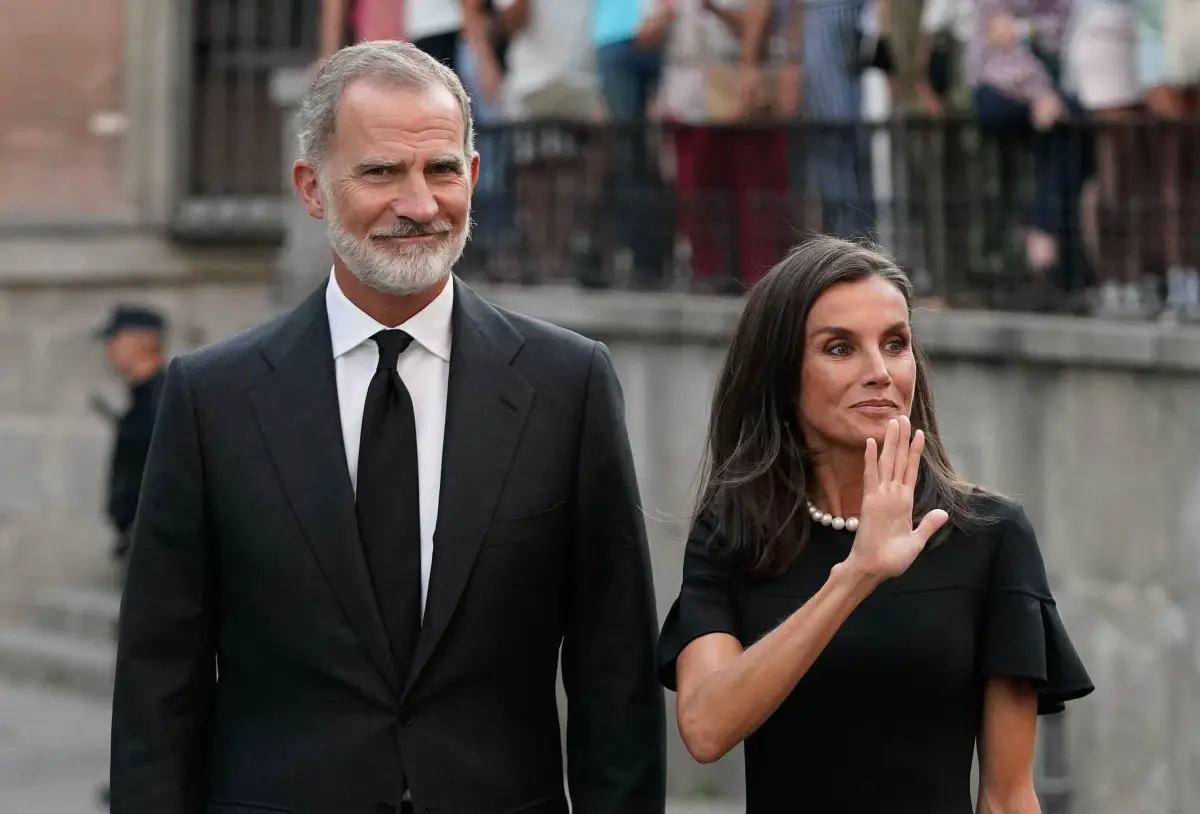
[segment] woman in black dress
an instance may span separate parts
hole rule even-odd
[[[1057,712],[1094,688],[1058,616],[1033,529],[1020,506],[973,486],[954,474],[939,438],[928,367],[911,334],[909,280],[887,257],[835,238],[817,238],[796,249],[751,290],[716,388],[709,431],[709,460],[684,561],[682,589],[664,624],[660,645],[661,680],[677,694],[678,726],[688,749],[699,762],[715,761],[744,740],[748,814],[970,814],[972,750],[981,756],[977,814],[1038,814],[1032,778],[1037,714]]]

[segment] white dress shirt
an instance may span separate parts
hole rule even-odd
[[[417,438],[420,514],[422,609],[427,599],[433,552],[433,535],[437,522],[452,335],[453,279],[448,282],[441,293],[420,312],[400,326],[384,326],[363,312],[348,299],[331,273],[326,298],[344,444],[351,481],[357,491],[357,469],[364,407],[369,385],[378,365],[378,348],[371,338],[377,332],[395,327],[408,333],[414,340],[399,358],[397,370],[412,398]]]

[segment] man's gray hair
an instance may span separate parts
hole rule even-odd
[[[414,90],[441,86],[450,91],[460,107],[464,123],[464,150],[469,160],[474,154],[474,127],[468,95],[457,75],[442,63],[407,42],[379,40],[366,42],[341,49],[325,61],[301,102],[299,114],[299,144],[302,158],[315,168],[320,168],[327,156],[329,140],[334,133],[341,99],[346,87],[356,80],[365,79]]]

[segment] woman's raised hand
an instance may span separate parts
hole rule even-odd
[[[919,430],[910,438],[911,425],[908,416],[889,420],[882,451],[877,455],[876,439],[868,438],[866,445],[862,503],[858,527],[847,562],[869,577],[881,581],[899,576],[911,565],[930,539],[948,520],[948,513],[938,508],[927,513],[914,530],[912,523],[914,494],[924,442],[924,433]]]

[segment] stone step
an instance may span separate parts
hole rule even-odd
[[[702,800],[689,800],[676,798],[667,800],[666,814],[745,814],[745,802],[739,803],[735,801],[706,799]]]
[[[101,700],[111,700],[115,660],[115,644],[27,627],[0,627],[0,677],[16,683],[27,683],[63,689]]]
[[[57,588],[40,593],[35,600],[33,610],[33,624],[43,631],[110,643],[115,641],[117,620],[120,607],[120,596],[116,591],[92,588]]]

